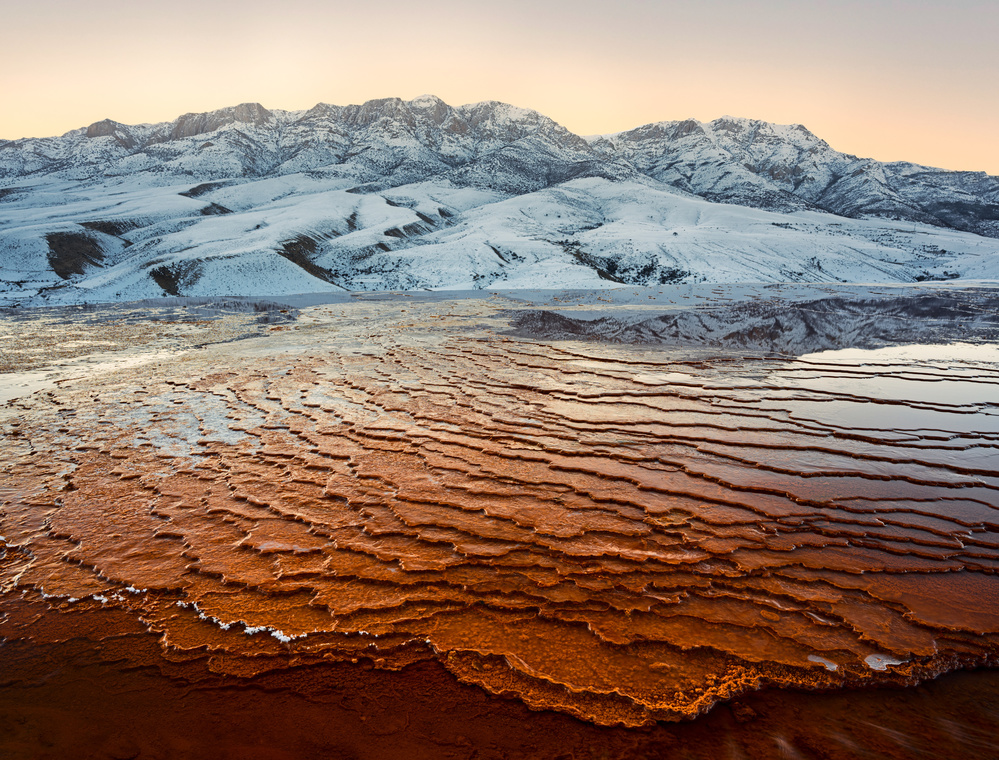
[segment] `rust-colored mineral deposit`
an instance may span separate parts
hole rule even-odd
[[[613,757],[667,757],[714,725],[733,737],[705,756],[775,756],[776,738],[752,734],[788,707],[765,689],[796,689],[804,718],[781,729],[791,757],[850,757],[849,700],[877,711],[870,687],[910,686],[903,699],[934,702],[912,686],[952,670],[993,666],[999,645],[999,366],[988,354],[937,361],[912,357],[790,356],[512,338],[497,299],[404,301],[406,327],[398,327],[401,297],[311,307],[286,327],[235,341],[183,345],[163,359],[152,337],[117,347],[116,361],[84,353],[0,411],[3,447],[0,525],[0,679],[20,703],[84,722],[93,704],[75,711],[48,692],[90,694],[83,684],[105,684],[107,704],[181,699],[219,714],[243,704],[296,731],[265,702],[282,688],[310,721],[325,698],[336,721],[370,713],[383,725],[357,728],[360,745],[340,729],[312,749],[242,749],[244,757],[402,757],[548,757],[545,742],[562,735],[568,757],[587,757],[603,741]],[[65,731],[95,743],[78,757],[153,757],[162,750],[132,737],[53,727],[53,747],[8,725],[0,735],[15,757],[59,757]],[[965,753],[981,736],[930,727],[921,741],[948,741]],[[433,729],[431,704],[439,701],[470,727]],[[505,719],[509,754],[487,754]],[[992,674],[954,691],[996,690]],[[906,745],[882,737],[884,754],[906,755]],[[544,740],[512,730],[534,720]],[[200,756],[194,743],[160,757]],[[383,709],[393,698],[413,708],[394,714]],[[23,318],[16,327],[24,339],[35,326]],[[939,718],[957,703],[939,696]]]

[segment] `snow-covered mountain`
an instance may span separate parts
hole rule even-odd
[[[755,120],[724,117],[705,124],[692,120],[652,124],[624,133],[590,140],[593,146],[607,156],[626,160],[643,174],[708,199],[775,210],[816,209],[851,218],[874,216],[925,223],[999,238],[999,179],[980,172],[952,172],[904,162],[884,163],[840,153],[801,125],[777,125]]]
[[[387,187],[433,178],[511,193],[528,192],[580,176],[603,176],[615,179],[636,174],[631,165],[603,155],[582,139],[539,113],[492,101],[454,108],[432,95],[411,100],[385,99],[344,107],[320,104],[305,112],[270,111],[258,104],[245,104],[208,113],[186,114],[167,124],[129,126],[105,120],[55,138],[17,140],[0,144],[0,177],[47,176],[83,180],[144,175],[164,182],[195,177],[202,181],[279,176],[301,172]]]
[[[932,278],[999,278],[999,177],[860,159],[837,152],[805,129],[740,119],[656,123],[619,135],[582,139],[539,113],[492,101],[454,108],[431,95],[408,101],[390,99],[343,107],[322,104],[303,112],[271,111],[256,103],[185,116],[164,124],[128,126],[107,119],[58,137],[0,142],[0,292],[8,302],[49,303],[130,299],[163,295],[278,294],[340,289],[586,287],[699,281],[908,281]]]

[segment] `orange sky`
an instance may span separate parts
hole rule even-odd
[[[391,96],[407,98],[430,92],[455,105],[493,98],[541,111],[581,135],[619,131],[654,121],[732,115],[803,124],[839,150],[883,160],[908,160],[944,168],[999,171],[999,3],[957,0],[947,3],[912,0],[824,1],[644,0],[508,0],[504,3],[370,1],[367,5],[319,0],[287,0],[281,6],[261,0],[174,0],[170,3],[124,5],[106,0],[37,0],[10,6],[4,13],[4,43],[0,50],[0,138],[55,135],[107,117],[126,123],[168,121],[181,114],[257,100],[269,108],[300,109],[322,102],[344,104]]]

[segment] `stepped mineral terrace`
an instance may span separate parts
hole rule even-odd
[[[272,304],[191,302],[7,311],[5,321],[0,590],[3,682],[9,686],[42,680],[53,663],[30,654],[71,643],[121,667],[152,666],[177,683],[235,687],[249,679],[316,666],[361,667],[390,675],[433,666],[478,689],[600,726],[639,727],[696,716],[765,687],[828,689],[915,683],[954,669],[995,664],[999,644],[999,359],[996,291],[985,288],[829,288],[821,293],[773,287],[714,288],[582,293],[349,295]],[[935,345],[884,347],[874,329],[889,311]],[[595,327],[610,321],[645,336],[615,341]],[[804,316],[801,329],[772,320],[775,309]],[[673,326],[655,335],[636,326],[652,321]],[[793,330],[811,341],[804,355],[793,346]],[[576,338],[545,336],[552,325]]]

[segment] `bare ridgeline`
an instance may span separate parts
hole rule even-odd
[[[989,669],[914,686],[949,671],[994,666],[999,648],[999,361],[999,297],[988,287],[707,287],[547,294],[382,294],[271,303],[191,301],[8,311],[6,345],[8,405],[0,410],[3,437],[0,695],[5,756],[197,757],[209,751],[218,757],[729,757],[983,756],[994,753],[999,681]],[[41,341],[49,348],[31,363],[24,352]]]

